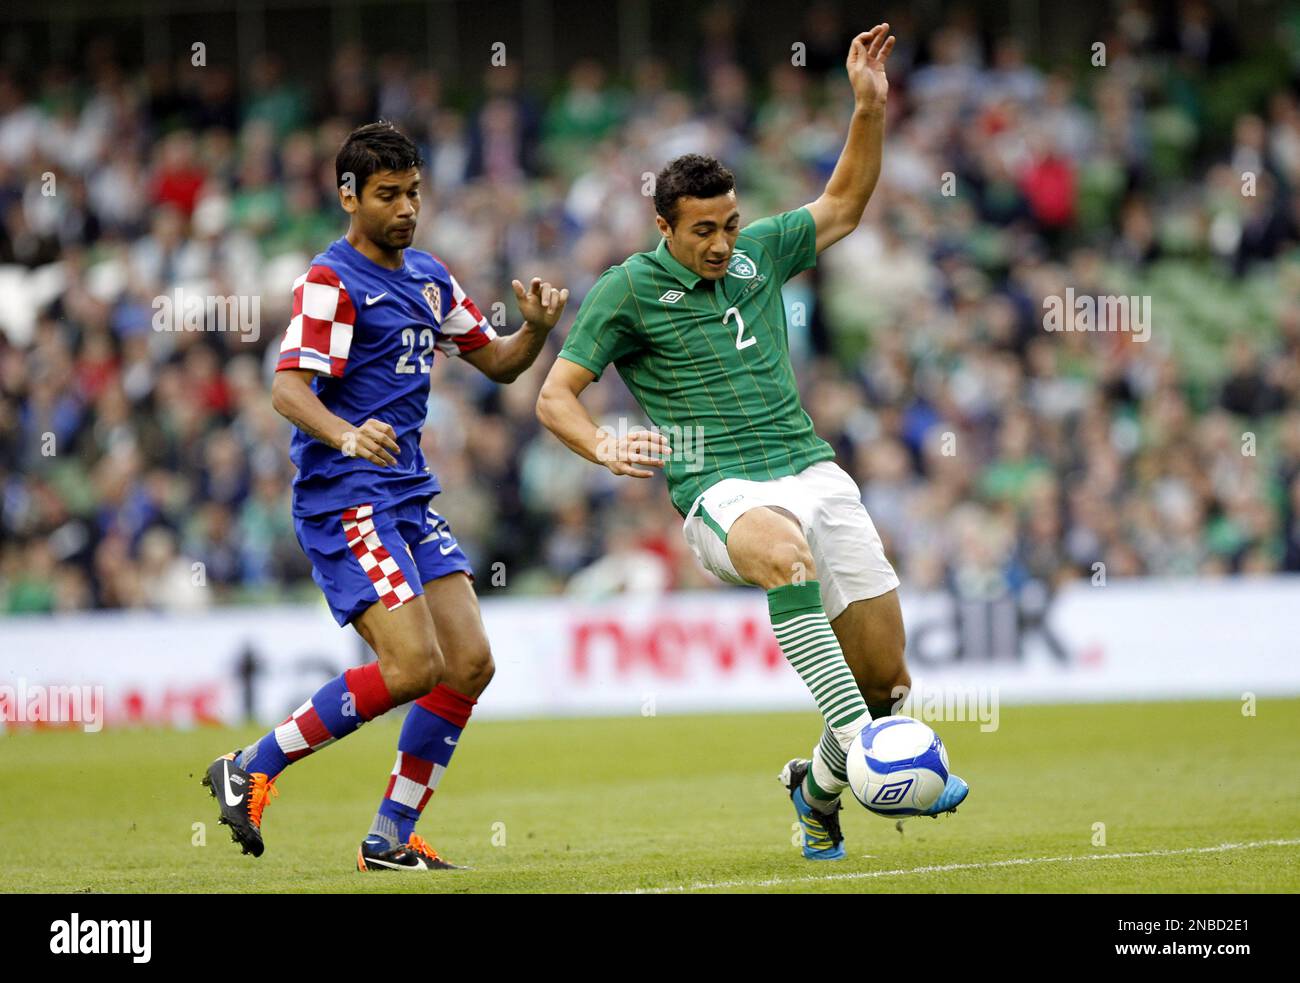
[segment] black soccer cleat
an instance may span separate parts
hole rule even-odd
[[[219,823],[230,826],[233,841],[240,845],[244,854],[260,857],[265,850],[261,830],[262,813],[269,799],[279,794],[273,782],[263,773],[248,773],[234,763],[238,752],[221,755],[209,766],[202,782],[217,801],[220,812]]]
[[[359,848],[357,855],[357,869],[362,872],[391,870],[404,871],[455,870],[468,869],[445,860],[421,837],[412,832],[407,843],[388,848],[388,841],[378,836],[368,836]]]

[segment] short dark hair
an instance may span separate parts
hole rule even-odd
[[[713,157],[699,154],[686,154],[673,159],[657,174],[654,196],[655,211],[672,226],[677,219],[678,201],[681,197],[710,198],[725,194],[735,189],[734,174]]]
[[[338,186],[343,186],[347,174],[353,175],[355,192],[359,198],[369,177],[380,170],[402,171],[423,166],[424,161],[416,144],[390,122],[381,120],[355,128],[345,140],[336,157],[336,177]]]

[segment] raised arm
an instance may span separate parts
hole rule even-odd
[[[536,406],[538,420],[573,451],[587,460],[605,466],[614,474],[645,478],[653,477],[654,472],[646,468],[662,469],[670,449],[666,438],[657,432],[637,431],[620,438],[605,428],[597,427],[578,397],[596,377],[590,370],[561,356],[552,367],[540,391]]]
[[[807,206],[816,224],[816,249],[818,253],[846,236],[856,228],[880,175],[888,84],[884,64],[895,42],[886,22],[858,35],[851,44],[846,65],[855,98],[855,106],[845,145],[822,195]]]
[[[518,305],[524,320],[522,327],[510,336],[496,338],[487,344],[461,356],[495,382],[511,383],[534,362],[548,335],[562,315],[569,293],[567,288],[557,288],[534,277],[527,292],[518,280],[512,282]]]

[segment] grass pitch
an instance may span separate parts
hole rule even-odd
[[[938,723],[955,771],[972,783],[971,796],[954,817],[907,820],[902,832],[848,800],[843,815],[849,858],[835,863],[806,863],[792,842],[793,811],[775,776],[788,757],[809,752],[820,730],[814,713],[473,722],[418,829],[446,856],[474,869],[424,875],[357,873],[353,859],[386,784],[398,732],[397,719],[382,719],[285,771],[263,823],[268,852],[260,859],[243,856],[216,820],[218,810],[198,781],[213,756],[258,737],[260,730],[25,732],[0,736],[0,890],[11,892],[589,892],[637,891],[860,892],[1300,892],[1300,795],[1294,754],[1300,745],[1300,700],[1263,700],[1250,718],[1236,701],[1002,708],[999,730],[982,734],[977,723]]]

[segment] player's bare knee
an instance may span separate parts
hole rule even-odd
[[[383,673],[385,683],[395,704],[401,704],[417,698],[430,691],[439,681],[440,675],[430,661],[393,666]]]
[[[441,653],[436,650],[429,653],[413,674],[413,686],[416,691],[413,699],[433,690],[443,680],[445,673],[445,665]]]
[[[472,646],[458,650],[454,662],[448,665],[443,681],[453,689],[475,699],[486,689],[495,672],[495,665],[487,641],[483,640],[481,644]]]
[[[381,657],[381,676],[394,704],[400,705],[418,697],[419,676],[411,671],[409,667],[393,663],[385,663]]]
[[[489,647],[484,652],[482,658],[476,663],[475,682],[477,689],[481,692],[488,686],[495,674],[495,663]]]
[[[765,586],[769,589],[785,585],[806,583],[817,578],[815,563],[807,543],[801,538],[776,544],[770,554],[770,562],[766,571],[768,582]]]
[[[478,697],[488,686],[495,673],[495,664],[489,648],[485,645],[481,652],[477,653],[467,667],[465,675],[464,687],[461,691],[474,698]]]
[[[400,704],[419,697],[430,691],[441,681],[445,671],[444,657],[433,635],[418,634],[392,642],[379,652],[383,678],[395,703]]]

